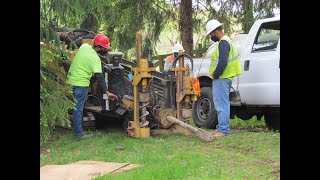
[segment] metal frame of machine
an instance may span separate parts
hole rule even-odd
[[[179,56],[175,59],[173,67],[169,69],[169,73],[165,75],[156,71],[156,67],[150,67],[150,60],[142,57],[142,36],[141,32],[136,32],[137,48],[137,60],[135,63],[122,58],[122,52],[110,52],[108,58],[101,58],[103,71],[109,91],[117,95],[119,99],[118,101],[112,101],[103,93],[99,89],[94,77],[91,80],[88,97],[85,104],[84,111],[83,124],[86,128],[95,127],[96,118],[94,116],[97,112],[106,116],[124,120],[127,127],[126,131],[129,137],[144,138],[163,133],[182,133],[188,135],[194,133],[203,140],[208,141],[214,140],[212,134],[201,129],[189,125],[188,122],[192,117],[192,102],[196,101],[198,96],[195,92],[192,83],[189,66],[184,67],[184,56],[188,56],[192,59],[189,55],[179,51]],[[77,51],[69,51],[69,59],[72,61]],[[129,73],[133,73],[133,77],[131,81],[127,77]],[[92,44],[92,40],[83,41]],[[177,62],[179,62],[179,66],[175,67]]]

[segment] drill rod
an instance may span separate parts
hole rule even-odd
[[[185,123],[178,119],[172,116],[167,116],[167,120],[168,120],[173,123],[180,125],[180,126],[189,130],[195,133],[196,133],[197,136],[203,140],[208,142],[212,142],[213,141],[213,137],[212,134],[200,128],[196,128],[186,123]]]

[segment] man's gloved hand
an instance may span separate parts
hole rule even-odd
[[[172,68],[172,63],[168,63],[168,67],[166,68],[164,68],[163,72],[164,74],[168,73],[170,68]]]
[[[129,80],[132,81],[133,77],[133,74],[130,72],[128,75]]]

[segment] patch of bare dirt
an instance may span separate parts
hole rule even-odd
[[[262,159],[258,161],[253,162],[249,162],[248,165],[260,166],[263,165],[271,165],[273,169],[272,173],[271,171],[272,176],[280,177],[280,161],[269,158],[266,158]]]
[[[40,147],[40,153],[50,153],[52,151],[50,149],[46,147],[42,147],[41,149]]]
[[[51,158],[51,150],[48,148],[40,148],[40,154],[47,156],[49,158]]]
[[[256,152],[256,149],[253,147],[243,147],[237,146],[233,144],[227,147],[227,148],[233,151],[241,153],[246,155],[249,154]]]
[[[256,132],[267,132],[271,131],[269,130],[265,127],[234,127],[230,129],[235,132],[240,131]]]
[[[49,139],[50,142],[54,142],[66,136],[71,133],[73,133],[72,130],[64,128],[58,127],[56,127],[56,128],[52,133]]]
[[[218,143],[214,142],[216,143],[211,144],[208,146],[202,146],[201,149],[202,152],[209,157],[212,153],[214,149],[221,149],[223,147],[222,144]]]
[[[262,159],[260,162],[267,164],[271,164],[272,165],[273,171],[271,173],[273,176],[280,177],[280,161],[272,160],[274,159],[264,158],[266,159]]]
[[[247,148],[246,148],[242,150],[240,150],[241,153],[246,154],[253,153],[251,152],[256,152],[256,149],[253,147],[249,147]]]
[[[272,168],[274,169],[271,173],[273,176],[280,177],[280,167],[276,167]]]
[[[213,144],[213,147],[217,149],[221,149],[222,148],[222,144],[218,143],[214,143],[216,144]]]
[[[280,168],[280,162],[270,158],[265,158],[263,159],[262,159],[258,161],[251,162],[248,164],[253,165],[261,165],[272,164],[274,167],[274,165],[276,166],[278,164]]]

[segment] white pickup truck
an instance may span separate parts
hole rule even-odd
[[[231,107],[231,111],[230,118],[233,119],[235,115],[242,120],[246,120],[250,119],[255,115],[259,121],[263,115],[268,128],[272,130],[280,130],[280,17],[274,17],[265,19],[257,20],[253,25],[248,34],[241,34],[234,36],[233,41],[238,51],[241,64],[242,72],[240,76],[233,78],[232,87],[239,90],[241,100],[236,102],[230,101]],[[212,91],[212,80],[209,76],[209,72],[210,60],[213,49],[217,43],[211,45],[206,54],[203,58],[194,58],[193,61],[194,62],[193,73],[198,74],[201,88],[201,95],[193,105],[193,118],[197,127],[215,128],[217,122],[217,114],[213,104]]]

